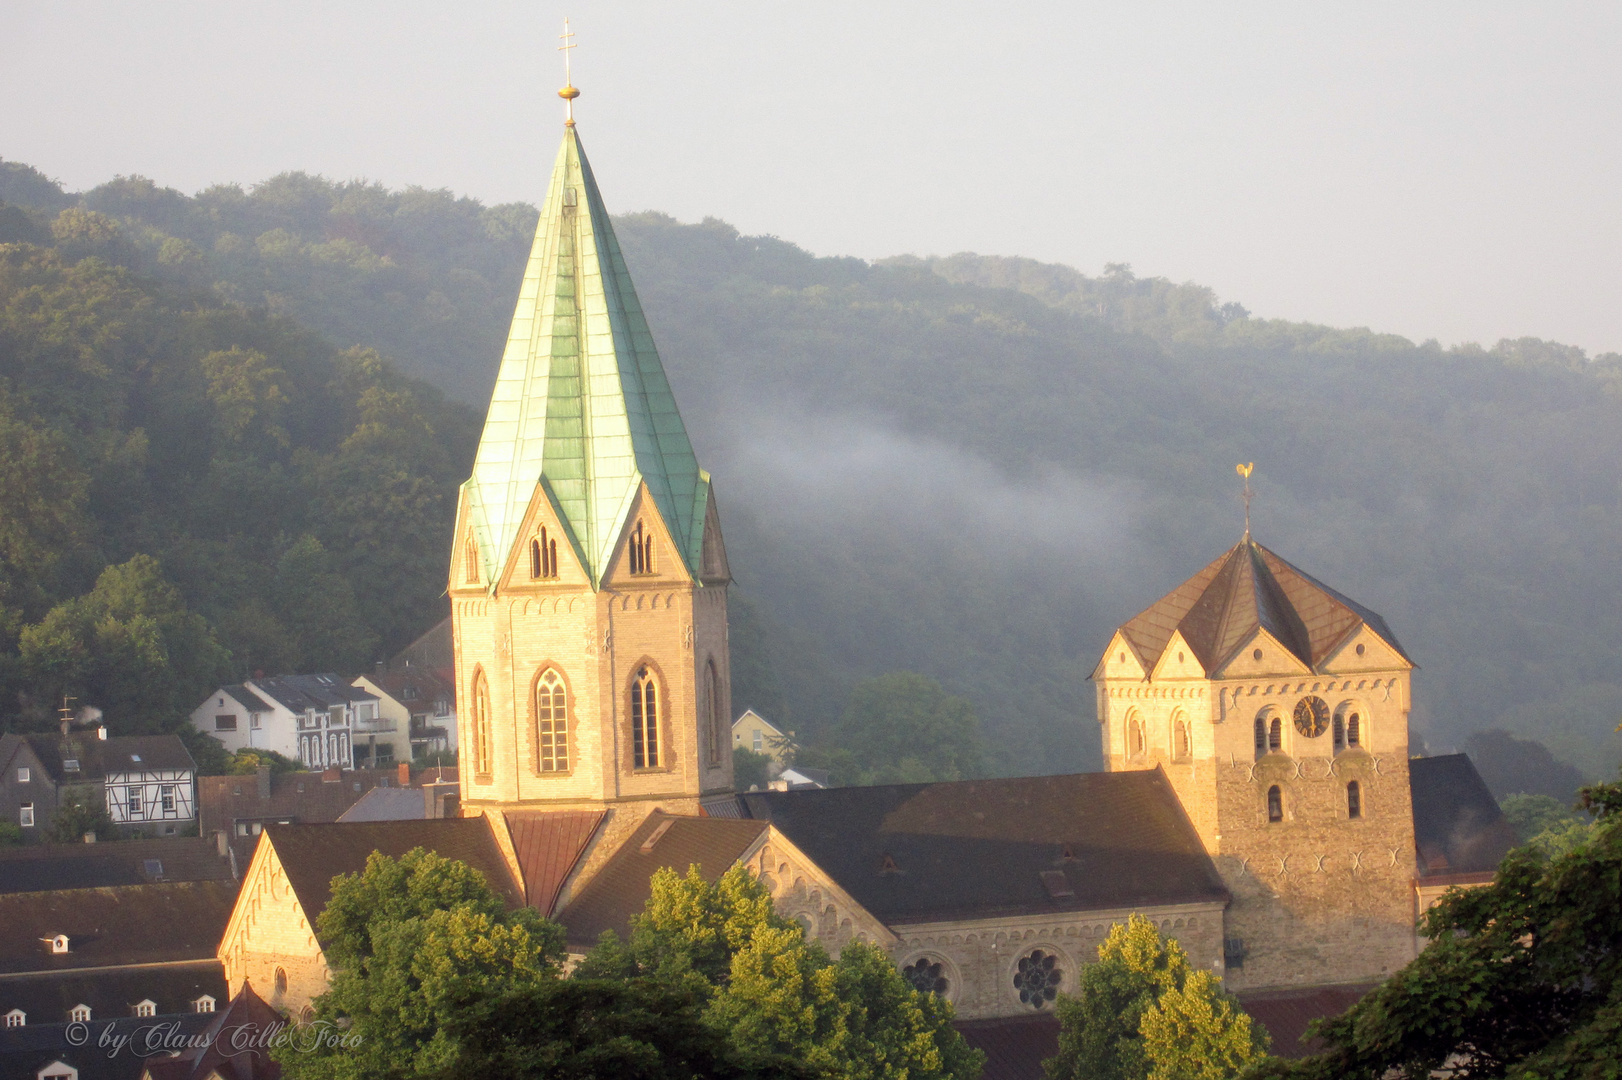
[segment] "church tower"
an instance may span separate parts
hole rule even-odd
[[[450,572],[464,812],[571,808],[608,810],[612,833],[630,829],[655,807],[696,815],[707,796],[725,797],[732,788],[726,589],[730,577],[709,475],[698,465],[571,114],[551,177],[471,476],[460,491]]]
[[[1093,673],[1107,770],[1163,769],[1233,896],[1225,918],[1225,981],[1229,989],[1381,980],[1411,959],[1415,951],[1415,845],[1408,765],[1411,662],[1382,618],[1315,580],[1250,538],[1244,540],[1117,631]]]

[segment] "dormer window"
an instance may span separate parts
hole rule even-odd
[[[5,1028],[13,1028],[25,1026],[26,1022],[26,1013],[19,1009],[14,1009],[5,1014]]]
[[[131,754],[130,759],[132,763],[140,764],[142,762],[142,758],[140,754]]]
[[[79,1004],[70,1010],[70,1020],[77,1023],[86,1023],[90,1021],[91,1017],[91,1010],[89,1006],[84,1004]]]
[[[63,762],[64,770],[69,771],[76,772],[80,770],[80,764],[78,758],[65,758]]]
[[[29,767],[18,767],[17,772],[17,782],[22,783],[27,783],[31,782],[31,771]]]
[[[136,1017],[150,1017],[155,1016],[156,1008],[155,1002],[149,999],[145,999],[133,1006],[133,1015]]]
[[[45,939],[49,945],[52,954],[67,954],[70,950],[68,935],[59,934],[49,938]]]
[[[549,537],[547,528],[542,527],[536,537],[532,538],[530,546],[531,577],[535,579],[554,579],[558,577],[557,545],[555,538]]]
[[[638,575],[652,574],[654,570],[653,549],[653,538],[650,531],[645,530],[642,522],[638,521],[631,535],[629,548],[630,552],[630,573]]]
[[[195,1013],[212,1013],[216,1011],[216,999],[209,995],[204,995],[192,1002],[193,1008]]]

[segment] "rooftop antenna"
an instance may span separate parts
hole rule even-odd
[[[569,27],[569,19],[564,17],[564,32],[559,37],[564,43],[557,48],[564,53],[565,63],[565,86],[558,91],[558,95],[566,101],[566,126],[571,128],[576,126],[572,111],[573,100],[579,96],[580,91],[572,85],[571,76],[570,51],[576,47],[573,40],[574,36]]]
[[[1236,471],[1243,479],[1243,486],[1242,497],[1244,505],[1245,522],[1244,539],[1249,540],[1251,531],[1250,520],[1250,507],[1253,494],[1249,483],[1249,479],[1254,469],[1254,462],[1237,464]]]

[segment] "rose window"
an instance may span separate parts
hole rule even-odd
[[[1037,1009],[1043,1009],[1047,1003],[1055,1000],[1062,977],[1062,971],[1057,965],[1057,957],[1038,948],[1019,961],[1013,982],[1018,991],[1021,1002]]]
[[[942,963],[932,962],[927,958],[921,958],[902,968],[902,974],[913,988],[920,992],[945,996],[949,985],[948,981],[943,974]]]

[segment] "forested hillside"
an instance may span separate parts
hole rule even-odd
[[[838,718],[857,679],[900,668],[928,673],[978,707],[998,771],[1049,771],[1097,762],[1090,670],[1111,629],[1237,541],[1242,524],[1233,463],[1256,460],[1256,536],[1302,568],[1384,614],[1421,666],[1414,724],[1434,750],[1496,725],[1539,740],[1595,777],[1616,763],[1622,714],[1622,569],[1617,552],[1622,532],[1622,360],[1533,339],[1449,350],[1385,335],[1260,319],[1194,285],[969,255],[878,263],[815,257],[777,238],[741,236],[720,221],[685,226],[659,214],[632,214],[615,222],[697,448],[716,480],[737,587],[737,699],[813,737]],[[278,602],[264,576],[312,536],[377,642],[392,643],[435,609],[452,488],[466,471],[475,425],[468,414],[342,348],[367,347],[478,409],[491,382],[535,210],[286,174],[250,190],[222,186],[190,197],[127,178],[72,196],[23,166],[0,167],[0,240],[38,240],[58,253],[12,248],[8,264],[70,280],[112,280],[177,326],[224,328],[184,334],[186,361],[130,362],[132,391],[93,426],[146,437],[140,485],[110,484],[131,506],[168,524],[95,537],[89,556],[61,559],[65,584],[20,617],[24,626],[83,589],[95,568],[148,549],[242,665],[246,605]],[[208,362],[235,347],[289,373],[284,437],[253,437],[252,485],[216,480],[237,466]],[[339,466],[361,429],[398,434],[389,459],[422,498],[391,500],[391,527],[357,547],[351,507],[330,492],[374,489]],[[369,566],[388,555],[394,532],[412,538],[407,597],[383,616]],[[366,378],[392,386],[418,435],[362,421]],[[197,409],[181,436],[143,412],[186,385]],[[30,403],[21,422],[51,427],[76,462],[87,453],[74,427]],[[67,262],[90,252],[130,270]],[[86,494],[93,521],[123,521]],[[209,490],[227,511],[192,512]]]

